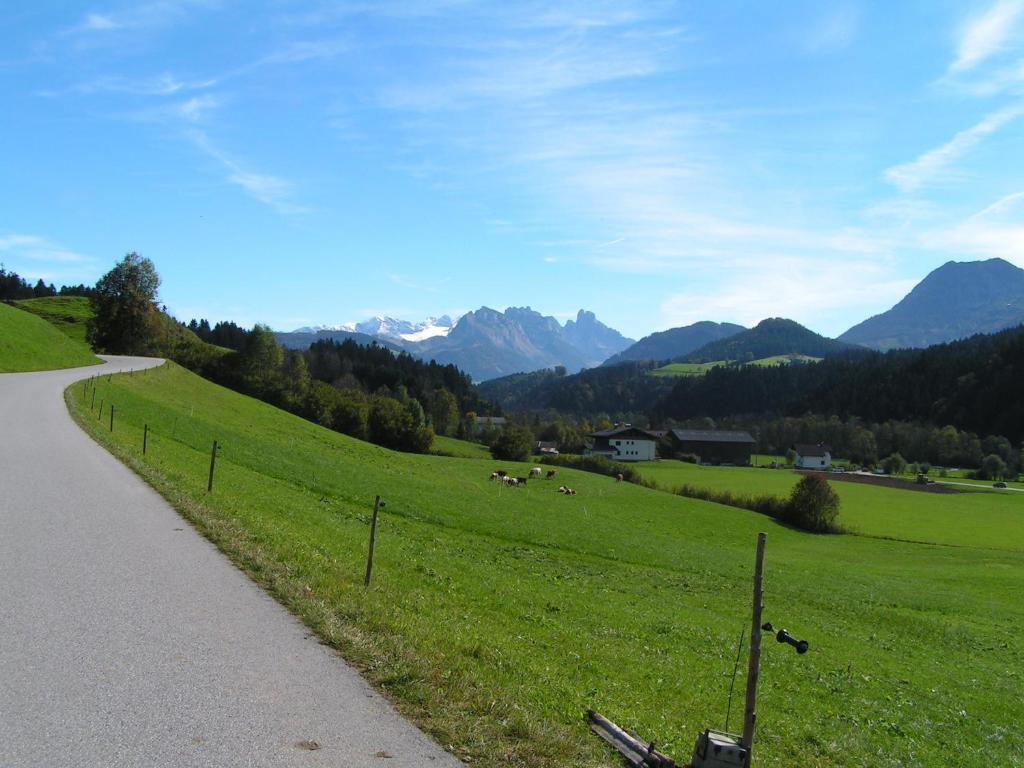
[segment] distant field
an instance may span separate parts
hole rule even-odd
[[[760,359],[752,361],[748,364],[762,367],[783,364],[788,364],[794,362],[818,362],[824,358],[814,357],[801,354],[789,354],[787,355],[779,355]]]
[[[684,498],[562,468],[558,480],[579,490],[575,498],[557,494],[555,482],[537,481],[517,491],[487,481],[494,461],[399,454],[342,436],[208,383],[171,364],[156,370],[99,383],[98,397],[117,405],[118,421],[113,436],[96,419],[78,386],[67,390],[69,405],[84,427],[149,481],[245,570],[353,662],[407,714],[470,764],[484,766],[620,766],[619,760],[583,726],[583,712],[590,705],[685,761],[699,729],[722,724],[736,637],[749,622],[750,577],[756,531],[768,531],[766,619],[811,640],[811,652],[801,658],[773,642],[765,646],[758,714],[758,765],[770,766],[1015,765],[1024,761],[1024,732],[1018,706],[1024,695],[1024,640],[1018,629],[1024,619],[1024,547],[1020,546],[1020,518],[985,504],[959,513],[973,529],[956,548],[850,536],[815,536],[794,531],[752,513]],[[885,534],[901,534],[901,492],[878,494],[878,509],[848,513]],[[717,468],[705,474],[725,482],[785,489],[796,477],[787,471]],[[370,505],[377,492],[385,497],[373,587],[362,589]],[[914,530],[943,539],[949,513],[914,520]],[[205,492],[211,440],[222,443],[213,495]],[[984,548],[989,529],[1003,529],[1002,549]],[[148,457],[140,456],[143,423],[152,427]],[[530,466],[502,462],[512,472]]]
[[[871,536],[883,536],[939,544],[1024,550],[1024,494],[980,490],[954,494],[935,494],[866,485],[835,480],[832,486],[841,499],[840,523],[855,532]],[[731,491],[747,495],[765,494],[787,496],[800,478],[799,474],[787,469],[700,466],[672,460],[663,460],[653,463],[640,463],[638,468],[644,478],[652,480],[665,489],[674,489],[684,484]]]
[[[727,360],[702,363],[671,363],[651,371],[649,375],[660,377],[695,376],[703,375],[712,368],[728,364]],[[751,361],[745,364],[764,367],[773,365],[786,364],[796,361],[805,362],[816,362],[822,359],[798,354],[779,355]]]
[[[83,297],[56,296],[16,301],[15,305],[48,321],[66,335],[82,343],[86,343],[86,323],[93,315],[89,300]]]
[[[695,376],[702,375],[712,368],[725,364],[725,360],[705,363],[671,363],[653,370],[649,372],[649,375],[660,377]]]
[[[30,371],[56,369],[92,365],[101,362],[84,344],[73,340],[59,331],[43,319],[20,309],[0,303],[0,372]]]

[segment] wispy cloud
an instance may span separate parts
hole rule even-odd
[[[152,0],[148,2],[131,3],[121,9],[102,13],[96,12],[86,13],[80,21],[62,32],[62,36],[76,39],[80,43],[86,45],[113,42],[121,37],[121,33],[163,27],[187,18],[189,11],[217,8],[220,4],[220,0]]]
[[[47,91],[45,95],[59,95],[63,93],[86,95],[109,93],[157,97],[170,96],[192,91],[203,90],[216,86],[217,79],[183,80],[169,73],[142,78],[108,75],[74,85],[63,91]]]
[[[660,306],[662,327],[672,327],[708,319],[737,322],[748,326],[783,311],[790,317],[828,335],[836,335],[846,329],[834,325],[835,308],[873,308],[884,302],[894,303],[911,289],[917,281],[895,278],[890,268],[866,261],[831,262],[825,270],[816,259],[778,258],[767,260],[751,258],[740,268],[731,270],[729,283],[707,290],[688,290],[671,295]]]
[[[934,229],[922,234],[922,243],[927,248],[982,257],[1000,257],[1024,267],[1024,192],[1016,192],[1005,196],[990,205],[951,227]]]
[[[298,214],[307,212],[306,208],[294,202],[294,183],[280,177],[257,172],[245,167],[214,145],[207,135],[202,130],[192,129],[185,133],[196,147],[219,163],[227,172],[227,180],[243,189],[248,195],[284,214]]]
[[[105,15],[97,13],[90,13],[79,23],[79,29],[86,31],[108,31],[121,28],[123,25],[110,15]]]
[[[956,58],[949,67],[952,72],[962,72],[973,68],[1003,49],[1005,44],[1015,30],[1016,24],[1024,12],[1024,0],[998,0],[984,12],[968,20],[961,30],[958,42]]]
[[[949,177],[950,173],[949,167],[976,146],[984,139],[1024,113],[1024,105],[1017,104],[992,113],[975,125],[958,133],[946,143],[923,154],[913,161],[889,168],[884,173],[884,178],[904,192],[913,192],[926,184]]]
[[[88,257],[66,248],[44,237],[35,235],[17,234],[0,235],[0,254],[9,254],[10,256],[33,261],[66,264],[82,263],[92,261]]]
[[[810,53],[824,53],[844,49],[853,43],[859,32],[861,20],[861,14],[858,8],[850,5],[845,5],[831,10],[811,25],[806,34],[804,41],[804,48]]]

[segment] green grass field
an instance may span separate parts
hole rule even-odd
[[[839,522],[853,532],[869,536],[889,537],[944,545],[986,547],[1024,551],[1024,494],[965,489],[963,493],[943,494],[879,487],[833,479],[831,484],[841,499]],[[786,469],[700,466],[673,460],[638,465],[642,476],[668,491],[684,484],[730,491],[747,495],[765,494],[788,496],[801,475]]]
[[[85,428],[149,481],[238,564],[354,664],[404,712],[465,760],[480,766],[620,766],[619,760],[583,726],[583,712],[590,705],[685,762],[698,730],[722,724],[737,635],[749,624],[750,579],[756,533],[768,531],[765,619],[810,640],[812,650],[802,658],[772,641],[763,648],[756,763],[765,766],[1015,765],[1024,761],[1024,730],[1018,707],[1024,693],[1024,600],[1024,553],[1018,518],[998,549],[980,546],[976,540],[1011,526],[1004,515],[979,506],[971,515],[974,535],[955,548],[853,536],[815,536],[793,531],[751,512],[682,498],[595,475],[560,469],[557,480],[579,490],[574,498],[556,493],[556,482],[533,481],[523,490],[504,489],[486,479],[495,467],[523,475],[529,464],[398,454],[337,434],[211,384],[172,365],[99,383],[97,397],[118,407],[114,433],[91,412],[81,384],[67,389],[68,406]],[[362,588],[370,508],[375,493],[384,497],[373,586]],[[912,520],[916,539],[943,538],[941,518]],[[213,439],[223,444],[213,494],[205,493]],[[770,485],[779,489],[792,480],[789,472],[750,469]],[[143,423],[152,429],[147,457],[141,455]],[[732,727],[741,721],[735,701]]]
[[[83,343],[76,341],[61,333],[48,322],[33,314],[0,302],[0,372],[33,371],[67,368],[97,364],[101,362]]]
[[[436,435],[430,452],[436,455],[457,458],[484,459],[490,459],[491,455],[488,447],[480,444],[440,435]]]
[[[88,299],[84,297],[64,296],[48,297],[22,300],[14,302],[15,306],[45,319],[63,333],[76,341],[86,344],[86,324],[94,315]]]

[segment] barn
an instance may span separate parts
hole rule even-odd
[[[746,431],[726,430],[698,430],[672,429],[669,434],[675,453],[696,454],[701,464],[721,464],[750,465],[755,442],[754,438]]]

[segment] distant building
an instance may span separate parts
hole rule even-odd
[[[795,463],[796,468],[811,469],[827,469],[831,467],[831,447],[821,444],[814,445],[810,444],[795,444],[792,448],[796,452],[797,456]]]
[[[536,455],[550,455],[554,456],[559,454],[557,442],[539,441],[535,444],[533,453]]]
[[[506,425],[507,421],[505,417],[475,416],[474,433],[478,434],[491,429],[503,429]]]
[[[750,465],[755,439],[746,431],[724,430],[698,430],[672,429],[669,434],[675,452],[696,455],[701,464],[721,464]]]
[[[589,434],[593,444],[584,451],[585,455],[595,455],[604,456],[615,461],[631,462],[636,461],[651,461],[657,459],[656,448],[657,439],[651,432],[627,425],[622,425]]]

